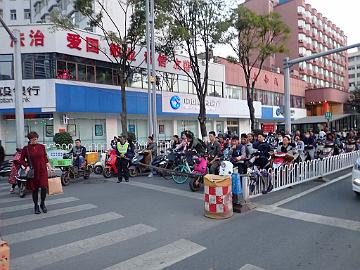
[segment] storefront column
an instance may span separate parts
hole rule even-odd
[[[174,136],[176,133],[179,137],[180,135],[181,134],[177,134],[178,130],[178,121],[176,120],[171,121],[173,122],[173,132]]]
[[[5,144],[5,124],[3,118],[2,120],[2,115],[0,115],[1,119],[0,117],[0,142],[1,140],[3,147]]]
[[[58,113],[54,113],[53,116],[54,119],[53,120],[54,136],[55,134],[60,132],[60,130],[65,130],[65,131],[67,130],[67,126],[63,124],[63,114]]]
[[[213,120],[212,125],[213,123],[213,127],[212,130],[215,131],[216,135],[218,133],[217,126],[217,121],[215,120]]]
[[[227,121],[226,119],[224,122],[224,128],[223,133],[226,134],[228,132]]]
[[[106,125],[105,123],[106,129],[106,143],[109,145],[114,136],[117,136],[118,132],[118,122],[116,117],[106,117]]]

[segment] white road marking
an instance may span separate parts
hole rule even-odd
[[[339,218],[331,217],[322,215],[314,214],[293,210],[278,207],[269,205],[260,205],[254,210],[258,211],[272,214],[288,218],[319,224],[336,227],[354,231],[360,232],[360,222],[356,221]]]
[[[32,203],[29,204],[27,201],[23,201],[27,203],[28,204],[12,206],[1,208],[0,209],[0,214],[17,211],[20,210],[30,209],[34,207],[34,204]],[[71,202],[79,200],[78,198],[72,197],[64,197],[66,198],[63,198],[48,200],[44,203],[48,206],[49,205],[53,205],[58,204]]]
[[[28,196],[24,198],[21,198],[17,195],[9,195],[12,196],[7,198],[1,199],[0,200],[0,204],[3,203],[9,203],[23,201],[27,201],[33,198],[30,197],[32,196]]]
[[[82,205],[81,205],[70,207],[53,210],[52,210],[45,214],[36,215],[32,214],[26,215],[10,218],[4,219],[0,219],[0,227],[3,226],[7,226],[25,223],[26,222],[36,221],[42,219],[68,214],[91,209],[97,208],[98,207],[92,204],[84,204]]]
[[[265,269],[249,264],[247,264],[245,265],[238,270],[265,270]]]
[[[12,234],[7,235],[3,235],[3,238],[11,244],[22,242],[39,238],[59,233],[73,230],[110,221],[118,219],[123,217],[122,215],[112,212],[107,213],[80,219],[71,221],[49,226],[31,230],[19,232]]]
[[[103,270],[160,270],[170,266],[174,264],[198,253],[206,249],[205,247],[184,239],[179,240],[164,246],[122,262],[118,264],[109,267]]]
[[[295,195],[272,204],[274,206],[280,206],[285,204],[289,202],[302,197],[317,190],[321,189],[327,186],[335,183],[342,180],[347,178],[351,176],[353,174],[349,173],[347,174],[342,176],[334,179],[330,181],[320,185],[312,188],[303,192],[299,193]]]
[[[132,182],[125,183],[128,185],[139,187],[141,188],[153,190],[166,193],[189,198],[193,199],[202,200],[203,200],[203,194],[199,193],[194,193],[177,189],[160,186],[146,183],[136,182],[132,181]]]
[[[152,232],[156,231],[156,229],[143,224],[138,224],[110,232],[74,242],[64,245],[38,252],[21,257],[12,259],[11,266],[11,270],[31,270],[39,268],[74,257],[112,245]]]

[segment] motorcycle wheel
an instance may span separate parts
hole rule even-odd
[[[112,172],[110,168],[105,168],[103,172],[103,176],[106,178],[110,178],[112,176]]]
[[[191,191],[196,192],[200,190],[201,186],[200,180],[199,177],[197,178],[191,178],[191,180],[189,182],[189,186]]]
[[[129,173],[130,177],[136,177],[138,174],[138,170],[135,166],[131,166],[130,168],[129,166]]]
[[[94,172],[96,174],[102,174],[103,172],[103,167],[99,165],[97,165],[96,167],[95,165]]]
[[[21,182],[19,188],[19,194],[20,198],[24,198],[26,194],[26,184],[25,182]]]
[[[61,176],[61,182],[63,186],[68,186],[70,183],[70,177],[69,173],[63,173]]]

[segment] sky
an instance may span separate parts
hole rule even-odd
[[[341,29],[343,30],[345,34],[348,38],[348,45],[360,43],[360,0],[306,0],[306,3],[310,4],[314,8],[321,13],[330,20]],[[215,55],[219,55],[225,57],[230,55],[235,56],[230,46],[218,46],[215,50]],[[238,1],[239,4],[245,1],[243,0]]]

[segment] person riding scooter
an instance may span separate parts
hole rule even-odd
[[[278,147],[276,151],[273,155],[273,167],[276,168],[281,166],[284,165],[292,163],[292,161],[297,159],[298,155],[296,148],[294,148],[291,144],[291,139],[290,135],[285,135],[282,142]]]
[[[85,147],[81,145],[81,141],[80,139],[76,139],[75,142],[75,146],[71,149],[72,150],[68,153],[73,155],[73,165],[79,168],[81,168],[85,167],[86,148]]]
[[[214,131],[210,131],[209,134],[209,141],[207,144],[208,163],[209,169],[210,174],[215,174],[218,170],[220,165],[221,147],[220,143],[216,140],[216,135]]]
[[[315,141],[313,137],[311,137],[311,135],[309,131],[308,130],[305,134],[303,141],[304,142],[304,146],[305,160],[307,155],[309,156],[310,160],[313,160],[315,156]]]

